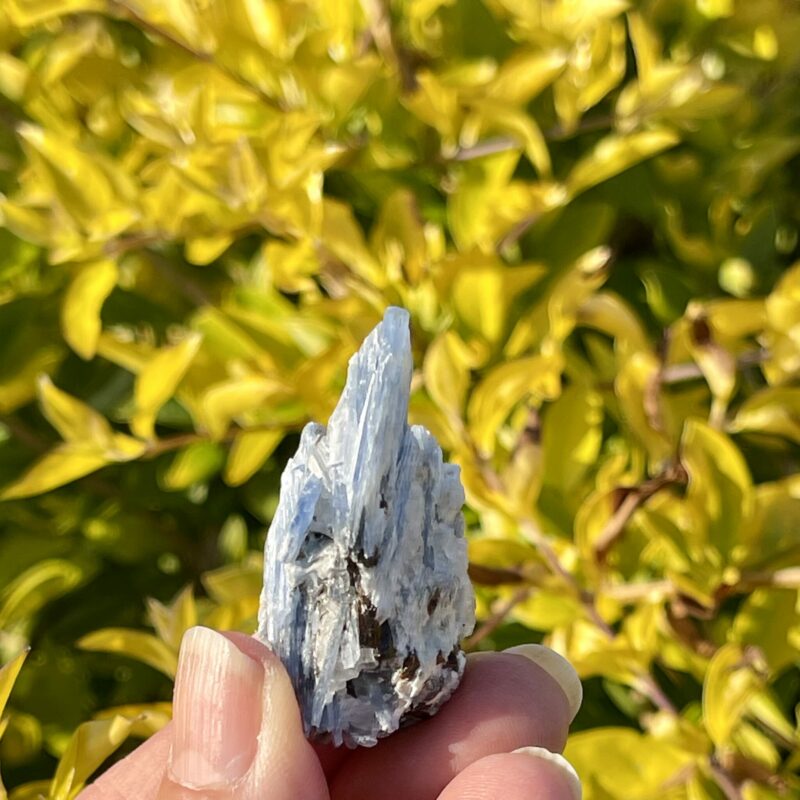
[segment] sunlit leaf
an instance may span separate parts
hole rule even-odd
[[[0,668],[0,717],[2,717],[5,707],[17,677],[24,663],[29,651],[27,649],[22,651],[19,655]]]
[[[190,445],[176,455],[164,476],[162,482],[165,488],[172,490],[178,490],[185,489],[193,484],[206,481],[218,472],[225,460],[225,454],[220,446],[212,442],[197,442]]]
[[[152,438],[154,430],[155,418],[162,405],[173,395],[199,349],[203,337],[193,332],[177,345],[161,349],[143,368],[137,377],[135,393],[136,413],[130,425],[136,435],[145,438]]]
[[[96,411],[76,398],[57,388],[47,376],[42,376],[39,382],[39,396],[44,415],[66,442],[71,442],[86,445],[94,445],[99,448],[107,446],[111,439],[111,428],[107,420]]]
[[[94,356],[101,329],[100,311],[104,302],[116,284],[118,275],[116,264],[108,259],[83,265],[72,281],[63,301],[61,321],[64,338],[81,357],[88,360]]]
[[[111,719],[86,722],[78,727],[60,760],[51,784],[49,798],[53,800],[69,800],[108,756],[114,752],[130,734],[132,725],[131,721],[120,715]]]
[[[283,438],[284,434],[281,430],[246,430],[237,434],[230,449],[224,472],[224,479],[230,486],[237,486],[247,481],[267,460]]]
[[[0,628],[7,628],[21,620],[33,617],[48,602],[65,594],[79,586],[86,579],[85,571],[75,564],[65,560],[52,559],[39,561],[9,583],[0,594]]]
[[[148,615],[151,623],[162,640],[175,651],[179,649],[182,638],[187,629],[197,624],[198,616],[192,585],[190,584],[183,589],[168,606],[152,598],[147,599]]]
[[[120,628],[109,628],[98,630],[83,637],[77,643],[79,647],[88,650],[112,653],[129,657],[146,663],[170,677],[174,677],[177,667],[177,651],[173,648],[154,636],[137,630]]]
[[[37,495],[71,482],[94,472],[106,465],[111,460],[103,451],[93,447],[86,447],[76,443],[67,443],[54,449],[37,461],[18,479],[5,487],[0,494],[0,500],[9,500]]]
[[[719,649],[712,659],[705,678],[703,690],[703,717],[706,729],[716,745],[726,745],[739,723],[750,699],[761,687],[761,681],[739,647],[730,643]]]
[[[572,168],[567,183],[570,194],[574,196],[584,191],[677,144],[680,138],[677,134],[665,128],[623,135],[612,134],[601,140],[588,155],[583,158]]]
[[[609,797],[623,797],[618,788],[624,785],[624,797],[634,800],[646,800],[661,792],[664,786],[697,758],[668,742],[660,742],[655,738],[645,736],[634,730],[623,728],[600,728],[575,734],[569,739],[565,752],[566,757],[579,773],[584,781],[593,780],[607,791]]]

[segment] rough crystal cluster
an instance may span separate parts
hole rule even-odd
[[[466,661],[458,643],[474,626],[474,596],[467,575],[467,558],[461,510],[464,497],[457,466],[443,463],[441,449],[426,428],[406,424],[412,367],[408,312],[391,307],[350,362],[346,386],[327,427],[311,423],[303,430],[299,447],[283,473],[278,508],[267,539],[264,580],[257,635],[279,655],[291,676],[300,704],[307,735],[318,740],[369,746],[408,723],[434,714],[458,686]]]

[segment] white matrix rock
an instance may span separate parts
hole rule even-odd
[[[457,466],[443,463],[441,449],[426,428],[406,424],[412,367],[408,312],[391,307],[349,363],[347,384],[327,427],[311,423],[303,430],[298,450],[282,475],[279,504],[267,539],[264,578],[257,635],[281,658],[291,677],[299,700],[307,735],[317,740],[370,746],[402,726],[434,714],[458,686],[466,661],[458,643],[474,626],[474,597],[467,573],[467,553],[461,509],[464,497]]]

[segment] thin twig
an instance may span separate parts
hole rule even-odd
[[[495,249],[501,254],[510,247],[516,244],[519,240],[541,217],[541,212],[537,211],[525,217],[517,223],[497,241]]]
[[[728,800],[743,800],[743,796],[739,788],[730,775],[722,766],[719,762],[716,756],[711,756],[709,761],[711,772],[717,784],[727,799]]]
[[[391,14],[386,0],[361,0],[361,4],[369,23],[370,32],[377,48],[384,61],[397,69],[403,91],[407,93],[415,91],[417,84],[415,70],[407,52],[398,40],[391,22]]]
[[[213,441],[208,435],[195,432],[189,432],[153,441],[144,453],[143,458],[154,458],[165,453],[171,452],[193,444]],[[223,443],[230,443],[240,434],[244,433],[274,431],[280,431],[293,432],[301,428],[301,424],[290,425],[282,424],[264,424],[245,428],[234,426],[229,429],[218,442]]]
[[[532,587],[525,587],[519,589],[485,621],[484,621],[472,635],[465,640],[464,645],[464,649],[468,651],[474,650],[478,644],[493,633],[504,621],[507,616],[514,607],[525,600],[532,592]]]
[[[660,384],[665,385],[672,385],[703,378],[703,372],[695,362],[690,362],[665,366],[660,373]],[[760,364],[769,359],[771,353],[765,349],[759,349],[740,354],[736,359],[737,370]]]
[[[495,136],[479,142],[472,146],[459,148],[447,161],[466,161],[513,150],[521,150],[525,147],[520,140],[511,136]],[[575,128],[566,131],[560,124],[543,131],[543,136],[546,141],[557,142],[585,133],[611,128],[614,124],[614,118],[609,114],[595,117],[586,118]]]
[[[678,463],[673,463],[658,475],[629,490],[619,506],[608,521],[599,535],[594,545],[596,559],[600,562],[604,562],[610,550],[623,533],[625,527],[637,510],[649,499],[664,488],[677,484],[682,484],[686,482],[687,476],[685,469]]]

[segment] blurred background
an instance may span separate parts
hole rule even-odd
[[[798,796],[800,671],[800,248],[800,6],[787,0],[3,0],[0,17],[0,524],[0,765],[12,800],[74,798],[84,781],[166,722],[179,640],[188,625],[254,630],[264,538],[276,504],[280,473],[307,420],[326,421],[342,387],[347,360],[390,303],[410,309],[415,359],[411,420],[428,426],[463,472],[471,567],[480,618],[468,650],[542,640],[572,660],[584,681],[586,698],[567,753],[583,778],[586,800],[772,800]]]

